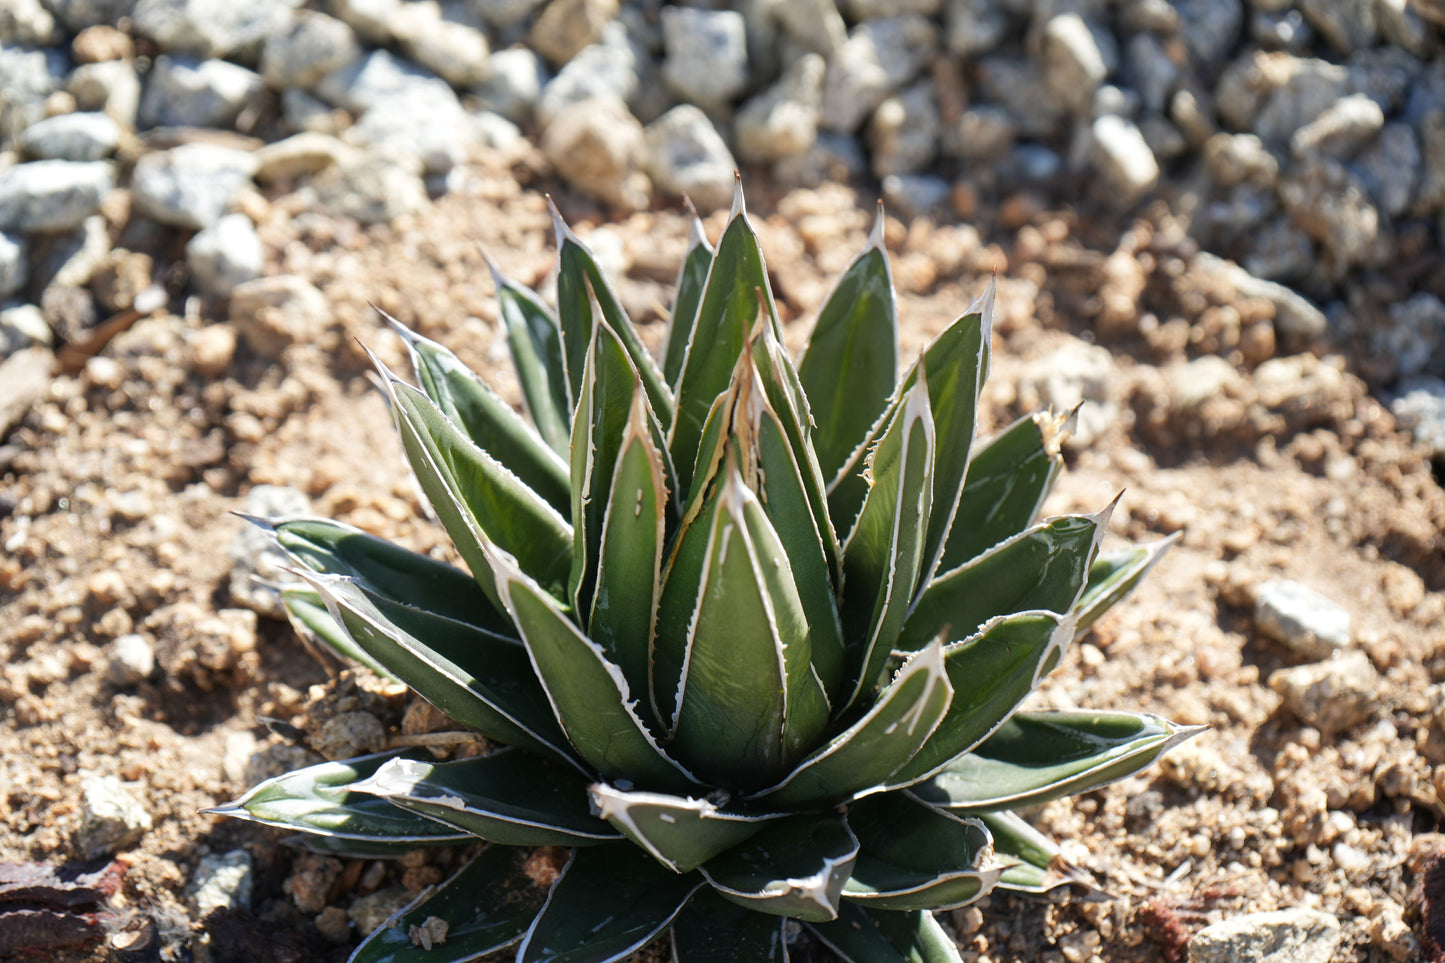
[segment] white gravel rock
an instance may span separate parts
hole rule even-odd
[[[61,49],[28,50],[20,47],[0,46],[0,90],[4,94],[0,99],[0,144],[7,140],[12,131],[18,131],[45,116],[45,100],[54,91],[60,89],[69,68],[69,59]]]
[[[268,36],[261,53],[260,70],[265,81],[275,89],[308,88],[319,82],[324,76],[360,58],[362,51],[355,32],[345,21],[311,10],[299,10],[285,28]]]
[[[868,133],[874,175],[881,178],[891,174],[919,173],[935,159],[942,136],[941,116],[932,84],[920,81],[896,96],[887,98],[878,106],[869,122]]]
[[[1284,707],[1306,724],[1315,727],[1328,736],[1348,729],[1368,719],[1373,714],[1381,686],[1380,676],[1367,656],[1361,649],[1338,651],[1331,659],[1277,670],[1269,675],[1268,686],[1280,696]]]
[[[517,123],[526,123],[533,115],[549,77],[543,60],[528,48],[518,46],[494,52],[487,60],[485,75],[472,91],[486,108]]]
[[[864,22],[857,26],[829,62],[823,90],[823,125],[830,130],[848,133],[854,132],[881,101],[907,83],[931,60],[938,45],[938,29],[930,20],[915,15]]]
[[[1296,130],[1290,139],[1291,152],[1297,157],[1324,156],[1338,158],[1345,158],[1352,155],[1376,136],[1385,124],[1384,110],[1374,100],[1361,93],[1340,98],[1313,120]]]
[[[947,181],[939,177],[920,174],[891,174],[882,179],[882,193],[886,209],[904,218],[924,217],[936,214],[947,204],[951,189]]]
[[[50,347],[54,341],[54,335],[40,308],[36,305],[21,303],[0,309],[0,360],[25,349],[36,346]]]
[[[1189,944],[1188,963],[1328,963],[1341,939],[1341,928],[1337,919],[1329,914],[1311,909],[1293,909],[1281,911],[1244,914],[1207,926],[1195,934]]]
[[[173,53],[187,53],[202,57],[223,57],[259,43],[268,35],[284,27],[301,0],[137,0],[132,21],[138,33],[153,39],[164,49]]]
[[[1445,381],[1429,375],[1406,380],[1399,386],[1397,395],[1390,401],[1390,407],[1400,426],[1412,432],[1416,442],[1425,448],[1435,459],[1445,454]]]
[[[415,158],[426,173],[445,173],[464,161],[476,143],[475,131],[455,94],[448,88],[444,94],[434,92],[424,95],[410,91],[386,98],[373,105],[343,136],[346,143],[392,158]]]
[[[543,0],[471,0],[469,6],[473,11],[490,25],[500,30],[504,30],[521,24],[542,4]]]
[[[316,86],[315,91],[322,99],[360,115],[385,100],[404,95],[455,100],[456,95],[445,81],[416,65],[385,50],[374,50],[326,75]]]
[[[465,24],[444,19],[441,5],[434,0],[415,0],[402,7],[392,22],[392,30],[403,50],[411,59],[434,72],[456,87],[465,88],[473,86],[485,79],[490,48],[485,34]]]
[[[24,287],[28,272],[28,261],[24,238],[17,234],[0,232],[0,300],[7,298]]]
[[[106,667],[106,678],[113,686],[122,687],[134,685],[146,679],[154,672],[156,665],[156,654],[154,645],[145,636],[138,634],[128,634],[117,637],[108,647]]]
[[[993,0],[949,0],[946,16],[946,39],[948,50],[957,55],[971,58],[990,51],[998,46],[1006,39],[1009,29],[1009,20],[1003,5]]]
[[[214,223],[223,215],[240,192],[249,185],[256,166],[255,156],[249,152],[197,141],[164,151],[145,154],[137,161],[132,174],[132,195],[140,211],[162,223],[179,227],[199,229]]]
[[[1064,13],[1049,19],[1042,32],[1042,51],[1045,62],[1045,80],[1054,96],[1075,113],[1087,112],[1095,93],[1108,75],[1109,69],[1094,33],[1084,19],[1076,13]]]
[[[110,117],[125,130],[135,130],[142,91],[142,83],[132,62],[123,59],[79,65],[67,78],[65,88],[75,99],[81,111],[99,111]]]
[[[191,880],[193,902],[198,919],[218,910],[232,910],[247,911],[251,908],[253,881],[252,858],[246,850],[238,849],[222,854],[211,854],[202,858]]]
[[[246,215],[237,213],[226,215],[196,234],[186,245],[186,261],[192,275],[204,293],[217,298],[229,297],[235,287],[260,276],[264,266],[264,248],[254,225]]]
[[[363,224],[384,223],[425,209],[429,201],[419,162],[412,158],[395,158],[373,155],[359,154],[325,169],[313,178],[312,184],[322,205],[333,214],[350,217]]]
[[[132,16],[137,0],[44,0],[48,8],[71,30],[77,32],[87,27],[102,24],[112,24],[120,18]]]
[[[766,10],[774,22],[766,22],[760,25],[762,30],[771,31],[780,27],[787,38],[807,51],[829,56],[847,41],[847,25],[833,0],[782,0]]]
[[[114,776],[91,776],[81,781],[81,814],[76,843],[83,856],[89,859],[111,854],[136,842],[153,827],[152,818],[147,808],[135,798],[123,783]]]
[[[255,180],[264,184],[295,179],[316,173],[353,155],[355,150],[333,136],[316,132],[306,131],[263,146],[255,152],[256,165]]]
[[[8,0],[7,5],[0,5],[0,44],[40,47],[54,45],[63,41],[54,17],[39,0]]]
[[[105,161],[77,162],[58,160],[42,160],[0,169],[0,230],[11,230],[25,233],[38,231],[55,232],[75,228],[98,209],[101,202],[115,185],[114,167]]]
[[[1351,645],[1351,621],[1349,612],[1329,598],[1300,583],[1288,580],[1271,580],[1258,587],[1254,616],[1255,624],[1261,632],[1306,658],[1325,658],[1335,650]]]
[[[636,97],[640,81],[640,62],[646,55],[632,41],[622,23],[609,24],[598,43],[587,46],[561,68],[543,89],[537,108],[538,121],[545,129],[566,107],[596,98],[613,98],[628,103]]]
[[[563,109],[544,131],[541,142],[543,151],[560,176],[580,190],[606,202],[631,210],[643,209],[649,203],[650,181],[639,168],[646,153],[645,137],[642,126],[623,103],[613,98],[599,98],[572,104]]]
[[[703,213],[728,207],[733,196],[737,164],[722,137],[704,112],[692,104],[683,104],[669,110],[645,128],[646,167],[658,189],[674,196],[688,195]]]
[[[284,274],[251,280],[233,288],[230,296],[229,319],[241,336],[259,356],[277,360],[291,344],[315,342],[330,318],[330,305],[318,288],[299,276]],[[248,506],[248,514],[271,515],[286,513],[275,509],[252,511]],[[287,497],[271,491],[274,500]],[[233,570],[232,583],[233,595],[237,584]]]
[[[739,156],[748,161],[774,161],[801,154],[809,149],[816,140],[821,115],[823,82],[827,67],[825,59],[817,53],[807,53],[794,61],[775,84],[746,102],[734,117],[734,130]]]
[[[1160,174],[1159,165],[1138,127],[1131,121],[1115,115],[1106,115],[1097,118],[1091,126],[1092,142],[1091,160],[1094,170],[1113,188],[1109,196],[1119,206],[1129,206],[1157,185]]]
[[[23,151],[36,158],[76,161],[96,161],[104,159],[114,152],[120,137],[120,127],[109,115],[96,112],[77,112],[55,116],[32,124],[22,133],[20,141]]]
[[[402,0],[330,0],[328,7],[332,15],[351,26],[361,38],[372,44],[383,45],[391,43],[393,39],[390,25],[402,6]]]
[[[685,99],[704,105],[723,105],[747,87],[748,67],[745,19],[741,13],[669,6],[662,9],[662,22],[666,55],[662,70],[663,79]]]
[[[187,56],[160,55],[148,75],[140,106],[139,120],[143,127],[168,126],[231,127],[241,111],[261,93],[265,85],[261,75],[238,65],[219,59],[200,60]]]

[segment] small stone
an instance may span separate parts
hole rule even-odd
[[[292,344],[315,342],[325,327],[330,316],[329,304],[320,290],[299,276],[287,274],[260,278],[243,283],[231,289],[229,319],[252,350],[262,357],[275,360]]]
[[[268,35],[283,28],[291,15],[296,0],[247,0],[239,3],[232,0],[138,0],[134,7],[133,22],[138,34],[152,38],[166,51],[206,57],[224,57],[243,48],[260,43]]]
[[[520,24],[530,16],[544,0],[472,0],[470,7],[479,17],[498,30],[506,30]]]
[[[213,224],[199,232],[186,245],[187,265],[202,291],[211,297],[227,298],[236,286],[259,277],[264,266],[264,250],[259,236],[252,221],[243,214],[231,214],[222,217]]]
[[[866,159],[855,137],[821,130],[812,145],[801,154],[785,157],[775,163],[773,172],[781,184],[813,188],[829,182],[848,182],[867,173]],[[894,188],[906,192],[910,186],[901,180]],[[900,179],[919,175],[899,175]]]
[[[118,687],[126,687],[143,681],[154,672],[156,664],[155,648],[147,638],[139,634],[121,635],[109,644],[106,670],[107,681]]]
[[[847,40],[847,25],[833,0],[788,0],[788,2],[773,4],[769,12],[784,35],[804,50],[826,56],[830,55]],[[770,23],[767,29],[775,29]]]
[[[311,741],[312,748],[328,760],[347,759],[377,751],[384,747],[386,740],[385,729],[377,718],[369,713],[357,711],[341,713],[328,719],[314,735]]]
[[[402,7],[402,0],[333,0],[329,5],[332,14],[352,28],[360,37],[369,43],[380,46],[389,45],[393,40],[390,25]]]
[[[137,800],[116,776],[91,776],[82,780],[80,825],[77,836],[77,846],[84,858],[91,859],[112,854],[133,844],[152,828],[152,818],[148,809]]]
[[[1413,295],[1406,300],[1389,305],[1387,312],[1389,323],[1370,333],[1376,349],[1388,352],[1385,356],[1394,360],[1398,374],[1402,377],[1409,377],[1423,372],[1432,367],[1445,352],[1445,303],[1433,294],[1422,292]]]
[[[816,142],[818,125],[821,118],[822,88],[827,63],[820,54],[807,53],[795,60],[775,84],[747,101],[736,114],[734,128],[739,156],[746,160],[770,162],[802,154]]]
[[[20,235],[0,232],[0,300],[7,298],[24,286],[28,273],[28,260],[26,254],[24,239]]]
[[[120,128],[114,119],[104,113],[88,112],[77,112],[45,119],[29,126],[22,134],[21,145],[24,151],[32,157],[73,161],[99,161],[113,153],[120,139]]]
[[[725,10],[714,11],[667,5],[661,12],[666,55],[662,70],[663,79],[683,98],[698,104],[724,105],[745,88],[748,82],[748,64],[745,20],[740,12]]]
[[[1113,190],[1108,195],[1111,201],[1121,207],[1133,204],[1157,185],[1160,173],[1159,165],[1138,127],[1126,119],[1113,115],[1097,117],[1092,126],[1092,161],[1094,168]]]
[[[176,126],[231,127],[241,113],[263,90],[265,83],[259,74],[238,65],[219,59],[202,60],[185,56],[160,55],[148,75],[138,117],[142,126]]]
[[[1005,5],[993,0],[948,0],[946,27],[947,48],[952,54],[967,58],[975,58],[998,47],[1009,35],[1010,21]]]
[[[312,921],[323,938],[334,944],[340,944],[348,942],[351,938],[351,924],[346,911],[339,907],[333,906],[328,906],[319,913]]]
[[[252,858],[246,850],[236,849],[223,854],[211,854],[202,858],[192,878],[193,893],[192,898],[197,918],[203,918],[216,911],[249,911],[251,907],[253,879]]]
[[[901,217],[910,218],[935,215],[946,208],[952,192],[950,184],[942,178],[918,174],[892,174],[882,179],[882,192],[886,207]]]
[[[261,147],[254,154],[256,165],[254,177],[258,183],[290,182],[304,176],[314,174],[349,157],[354,150],[336,138],[329,135],[310,131],[306,131]]]
[[[52,13],[38,0],[12,0],[5,6],[0,8],[0,44],[38,47],[51,46],[63,40]]]
[[[1377,25],[1375,11],[1376,4],[1371,0],[1299,0],[1298,6],[1303,15],[1340,54],[1345,55],[1374,44],[1377,34]]]
[[[136,127],[143,86],[132,61],[115,60],[82,65],[72,72],[66,82],[66,89],[76,100],[79,109],[83,111],[99,111],[110,117],[124,130],[132,130]]]
[[[269,36],[262,49],[260,64],[261,75],[269,85],[279,90],[295,87],[307,88],[317,83],[328,74],[361,57],[361,49],[355,33],[344,21],[310,10],[297,10],[286,28]]]
[[[1329,660],[1276,670],[1269,677],[1268,686],[1282,697],[1283,706],[1305,723],[1328,735],[1347,730],[1369,718],[1373,714],[1380,687],[1380,677],[1366,654],[1358,649],[1338,652]]]
[[[134,55],[134,43],[130,35],[112,26],[104,24],[99,24],[82,29],[74,38],[71,45],[72,55],[78,64],[86,64],[128,59]]]
[[[44,396],[51,384],[55,358],[50,350],[40,347],[22,348],[0,361],[0,441],[4,440],[11,430]]]
[[[439,917],[431,916],[425,919],[422,924],[410,926],[408,933],[408,937],[413,946],[419,946],[425,951],[430,951],[434,946],[438,946],[444,943],[449,931],[449,924]]]
[[[1217,183],[1225,187],[1247,184],[1263,188],[1272,188],[1278,180],[1279,162],[1257,135],[1220,133],[1211,136],[1205,143],[1203,153],[1206,168]]]
[[[586,47],[574,57],[545,85],[537,106],[537,119],[544,129],[568,106],[584,101],[611,97],[628,104],[637,98],[640,85],[641,62],[647,55],[630,38],[622,23],[613,23],[608,25],[599,41]]]
[[[441,5],[435,0],[415,0],[402,6],[392,21],[392,31],[405,53],[413,60],[436,73],[455,87],[466,88],[480,83],[487,75],[487,61],[490,49],[485,33],[466,25],[444,18]]]
[[[12,131],[17,131],[46,116],[45,104],[50,95],[62,87],[69,64],[63,50],[28,50],[17,47],[0,46],[0,90],[4,90],[4,97],[0,99],[0,130],[4,131],[6,140]]]
[[[472,91],[485,107],[517,123],[524,123],[531,119],[535,111],[543,88],[549,80],[544,62],[532,51],[520,46],[495,52],[487,59],[484,75]]]
[[[179,227],[197,229],[206,227],[220,219],[243,189],[250,185],[256,162],[253,153],[197,141],[164,151],[147,153],[136,162],[132,175],[132,194],[138,210],[162,223]]]
[[[48,291],[52,288],[79,288],[88,285],[110,250],[109,230],[104,217],[98,214],[86,218],[82,225],[70,231],[52,235],[44,256],[37,264],[32,264],[32,274]],[[42,308],[45,303],[45,294],[42,294]]]
[[[551,0],[534,21],[529,36],[528,45],[555,65],[565,64],[585,47],[595,42],[601,37],[604,27],[617,15],[619,7],[618,0]]]
[[[865,22],[857,26],[829,61],[823,88],[823,125],[829,130],[846,133],[855,131],[878,104],[913,79],[932,58],[938,46],[938,29],[928,20],[915,14],[899,17]]]
[[[353,900],[348,909],[348,914],[360,933],[370,933],[382,925],[398,911],[413,901],[415,895],[402,886],[391,886]]]
[[[313,178],[312,185],[322,206],[335,215],[350,217],[363,224],[384,223],[425,209],[429,202],[419,163],[414,160],[387,158],[368,154],[342,161],[325,169]]]
[[[1297,582],[1285,580],[1272,580],[1259,586],[1255,606],[1255,624],[1261,632],[1307,658],[1325,658],[1335,650],[1349,646],[1352,640],[1349,612],[1329,598]]]
[[[79,226],[100,207],[101,202],[114,186],[115,172],[109,161],[77,162],[59,160],[43,160],[13,166],[0,171],[0,230],[13,230],[25,233],[40,231],[52,232],[69,230]]]
[[[980,105],[963,111],[955,124],[944,132],[943,149],[946,154],[969,163],[994,163],[1005,157],[1014,146],[1019,131],[1008,111],[993,105]]]
[[[1313,120],[1296,130],[1290,139],[1291,152],[1297,157],[1325,156],[1340,159],[1351,156],[1378,134],[1385,124],[1384,113],[1378,104],[1367,96],[1357,94],[1341,98]]]
[[[153,303],[160,290],[154,283],[154,259],[148,254],[123,248],[115,248],[110,251],[95,268],[89,283],[100,305],[109,311],[116,312],[132,309],[143,310],[148,299]],[[145,309],[148,314],[153,308]]]
[[[1399,963],[1420,959],[1421,945],[1405,921],[1403,907],[1392,900],[1384,900],[1374,908],[1374,913],[1368,927],[1371,945],[1377,948]]]
[[[0,309],[0,358],[4,358],[28,348],[38,346],[48,347],[54,343],[54,335],[40,308],[34,305],[21,303]]]
[[[647,126],[644,132],[647,155],[647,169],[655,185],[661,190],[674,196],[688,195],[703,213],[728,207],[732,198],[737,164],[722,137],[702,110],[690,104],[683,104],[673,108]]]
[[[230,325],[216,323],[203,328],[192,336],[187,346],[190,364],[201,375],[212,378],[221,376],[228,370],[233,359],[237,341],[236,333]],[[239,597],[233,584],[231,595],[233,599],[252,608],[256,607],[245,600],[252,597],[244,591]],[[272,614],[275,608],[268,608],[264,614]]]
[[[1109,69],[1094,33],[1082,17],[1075,13],[1065,13],[1054,17],[1045,25],[1042,36],[1042,50],[1045,63],[1045,82],[1058,101],[1077,114],[1087,111],[1097,90],[1106,78]]]
[[[431,98],[439,101],[456,100],[456,94],[445,81],[415,64],[384,50],[374,50],[355,60],[350,61],[327,74],[315,86],[315,93],[322,99],[359,115],[387,100],[405,96],[421,103]]]
[[[1402,381],[1389,405],[1401,428],[1411,432],[1416,443],[1423,447],[1433,459],[1445,455],[1445,380],[1431,376],[1420,376]]]
[[[1316,910],[1292,909],[1282,911],[1244,914],[1207,926],[1194,935],[1189,944],[1188,963],[1328,963],[1341,939],[1341,927],[1334,916]]]
[[[608,97],[570,105],[562,110],[543,133],[541,146],[548,159],[563,178],[582,191],[599,199],[626,209],[639,209],[647,207],[650,182],[637,167],[645,153],[645,139],[642,126],[620,101]]]
[[[881,178],[893,174],[911,174],[921,172],[933,162],[942,136],[940,113],[931,83],[917,83],[898,95],[887,99],[878,106],[869,122],[868,133],[874,175]]]

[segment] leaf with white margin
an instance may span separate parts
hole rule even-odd
[[[672,963],[788,963],[786,919],[753,911],[727,901],[714,892],[703,890],[694,895],[672,925]]]
[[[801,815],[779,822],[699,868],[717,893],[726,899],[759,912],[818,922],[836,918],[844,886],[858,857],[858,841],[842,816],[832,814],[812,816]]]
[[[690,217],[688,248],[675,285],[675,300],[668,328],[668,335],[663,354],[663,371],[666,382],[675,389],[680,376],[685,353],[693,331],[714,252],[706,237],[702,223],[690,201],[684,198]]]
[[[563,358],[560,325],[551,309],[531,290],[506,278],[492,259],[484,255],[493,277],[497,294],[499,319],[506,329],[511,356],[526,407],[539,433],[558,454],[566,459],[570,443],[570,419],[574,404]]]
[[[1143,577],[1178,540],[1180,533],[1176,533],[1146,546],[1134,546],[1118,551],[1100,553],[1091,566],[1086,587],[1073,609],[1078,618],[1078,631],[1083,632],[1105,613],[1129,594]]]
[[[1005,867],[993,863],[991,837],[980,820],[943,813],[909,797],[906,792],[867,797],[849,808],[848,822],[859,840],[860,850],[855,870],[843,890],[844,897],[878,909],[914,911],[944,909],[965,905],[989,893]]]
[[[588,789],[594,812],[674,872],[688,872],[761,831],[771,822],[788,817],[788,813],[723,809],[706,799],[643,791],[629,791],[604,783],[595,783]]]

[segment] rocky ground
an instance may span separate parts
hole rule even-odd
[[[1445,128],[1438,4],[1217,1],[1165,4],[852,0],[740,5],[744,13],[566,1],[205,5],[196,0],[20,0],[0,10],[0,862],[34,864],[31,878],[46,894],[24,909],[0,869],[0,959],[343,959],[365,930],[456,864],[436,853],[394,863],[345,861],[287,848],[274,833],[201,813],[286,768],[446,726],[402,694],[352,674],[328,675],[252,578],[259,549],[230,511],[314,510],[417,547],[445,549],[424,518],[358,341],[400,368],[403,353],[369,303],[446,342],[514,398],[480,243],[512,277],[546,287],[551,229],[547,190],[616,279],[645,336],[657,340],[688,224],[674,197],[685,188],[718,234],[739,160],[788,333],[795,348],[831,279],[862,245],[880,192],[890,204],[886,238],[903,302],[905,357],[998,277],[993,376],[984,396],[991,426],[1040,407],[1083,404],[1053,511],[1094,510],[1124,489],[1112,531],[1180,540],[1133,599],[1093,629],[1041,695],[1044,704],[1140,709],[1212,727],[1151,772],[1032,814],[1099,883],[1044,902],[995,897],[948,917],[970,960],[1259,959],[1244,946],[1274,926],[1299,946],[1293,960],[1385,961],[1441,958],[1445,910],[1420,886],[1445,851],[1445,290],[1437,290]],[[32,876],[82,859],[98,872],[78,880]]]

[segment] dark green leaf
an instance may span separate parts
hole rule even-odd
[[[673,963],[788,963],[789,958],[784,929],[787,922],[779,917],[755,912],[729,902],[712,892],[706,890],[696,894],[672,924]]]
[[[1174,543],[1178,538],[1177,534],[1145,546],[1135,546],[1124,550],[1099,554],[1091,567],[1085,589],[1073,610],[1078,616],[1078,631],[1083,632],[1101,616],[1130,593],[1143,577]]]
[[[867,245],[837,282],[823,306],[797,371],[816,422],[813,440],[823,477],[834,477],[885,408],[898,378],[897,305],[888,258],[883,242],[883,219],[881,207]]]
[[[491,842],[512,846],[590,845],[617,840],[618,834],[590,813],[586,780],[573,770],[559,768],[533,755],[515,750],[505,750],[487,756],[440,764],[408,759],[393,759],[368,778],[352,785],[352,790],[381,797],[393,805]]]
[[[518,963],[607,963],[622,960],[657,936],[674,918],[703,881],[695,874],[679,876],[658,865],[645,853],[630,845],[591,847],[577,851],[556,883],[524,940],[517,957]]]
[[[959,813],[1017,809],[1094,789],[1128,776],[1153,763],[1163,752],[1202,731],[1202,727],[1181,727],[1153,715],[1112,712],[1049,712],[1017,712],[977,747],[945,768],[930,780],[913,788],[915,793],[930,804]]]
[[[886,933],[896,948],[903,952],[909,963],[964,963],[954,940],[938,921],[931,911],[896,912],[873,909],[870,913],[882,932]]]
[[[663,371],[666,382],[676,388],[688,344],[691,339],[714,251],[706,238],[701,221],[689,201],[690,229],[688,249],[677,279],[675,300],[664,355]]]
[[[848,823],[858,838],[860,847],[857,864],[842,894],[848,899],[858,901],[872,908],[907,911],[942,909],[967,904],[988,893],[1003,869],[987,865],[992,855],[990,835],[979,820],[939,812],[899,792],[868,797],[849,808]]]
[[[994,842],[995,852],[1004,861],[1017,860],[1006,868],[998,884],[998,888],[1033,894],[1040,894],[1072,882],[1092,884],[1083,871],[1069,864],[1063,857],[1059,846],[1015,813],[1006,811],[980,814],[978,818],[988,827]]]
[[[259,822],[279,828],[370,843],[407,843],[412,846],[462,842],[470,838],[464,833],[398,809],[377,798],[349,790],[350,785],[369,776],[399,753],[390,751],[341,762],[324,762],[265,780],[237,800],[207,812]]]
[[[392,920],[372,933],[349,958],[347,963],[466,963],[516,943],[525,933],[543,902],[543,892],[531,885],[523,867],[528,853],[505,847],[490,847],[438,888],[427,890]],[[448,923],[444,941],[427,949],[414,944],[411,931],[433,917]]]
[[[503,277],[495,264],[488,258],[497,291],[500,320],[506,328],[511,355],[526,406],[539,433],[556,452],[565,458],[569,449],[569,427],[573,405],[562,349],[561,331],[556,317],[534,292]]]
[[[945,666],[955,693],[948,710],[928,741],[902,769],[889,778],[890,786],[905,786],[924,779],[975,746],[1000,725],[1058,663],[1066,646],[1075,637],[1072,619],[1047,612],[1027,612],[999,617],[985,626],[976,637],[945,647]]]
[[[1081,595],[1112,509],[1112,504],[1099,514],[1060,516],[1024,532],[951,571],[935,578],[920,596],[902,628],[898,644],[904,648],[914,648],[947,631],[952,638],[968,636],[989,619],[999,615],[1028,610],[1044,610],[1061,613],[1070,612]]]
[[[421,388],[443,414],[465,433],[478,447],[486,451],[559,512],[568,512],[570,505],[567,463],[547,441],[448,349],[417,334],[382,312],[385,318],[408,345]]]
[[[355,644],[434,705],[461,724],[505,744],[526,747],[577,766],[564,735],[545,705],[544,695],[522,647],[512,640],[500,639],[470,625],[449,620],[425,610],[405,606],[371,594],[343,577],[315,575],[308,578],[338,623],[347,631]]]
[[[762,830],[769,822],[785,817],[782,813],[721,809],[708,800],[641,791],[629,791],[599,782],[590,788],[590,797],[594,811],[651,854],[661,863],[676,872],[689,872],[708,860]]]
[[[931,509],[932,477],[935,461],[935,440],[926,379],[921,381],[907,393],[904,404],[868,459],[872,483],[853,529],[844,545],[844,596],[841,612],[849,659],[855,673],[848,704],[875,686],[907,613],[924,561],[924,541]]]
[[[982,444],[969,464],[965,486],[946,545],[939,571],[950,571],[1034,524],[1062,466],[1060,447],[1065,416],[1036,414],[1024,417]]]
[[[910,657],[867,714],[808,758],[776,787],[758,795],[769,803],[793,809],[842,800],[880,784],[907,763],[932,734],[949,707],[954,692],[944,667],[942,643],[934,643]]]
[[[396,678],[389,670],[354,643],[345,631],[330,614],[319,594],[312,589],[284,589],[281,594],[282,602],[295,629],[306,638],[310,638],[322,643],[343,659],[352,660],[367,667],[382,677]]]
[[[817,816],[795,816],[774,825],[704,865],[700,871],[723,898],[758,912],[820,922],[836,918],[841,894],[858,856],[858,841],[842,817],[830,814]]]
[[[821,941],[840,956],[847,963],[913,963],[880,928],[877,922],[878,912],[871,912],[855,901],[844,900],[840,905],[838,918],[832,921],[806,924]]]

